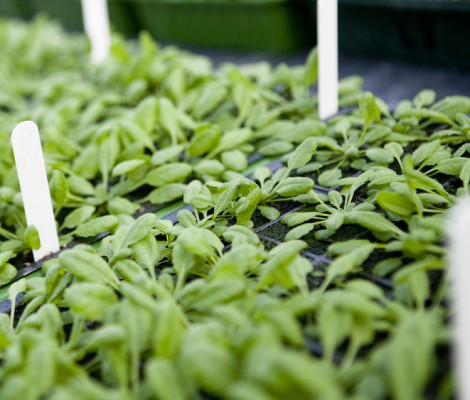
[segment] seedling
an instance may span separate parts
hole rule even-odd
[[[74,247],[40,265],[42,273],[14,283],[5,295],[12,301],[22,292],[22,307],[8,315],[0,313],[0,398],[107,398],[216,399],[294,399],[388,398],[396,400],[455,397],[450,380],[452,373],[447,355],[450,345],[443,225],[445,213],[458,197],[467,195],[470,180],[469,97],[454,96],[435,103],[435,93],[427,89],[390,112],[382,100],[362,91],[359,77],[342,80],[340,105],[351,109],[324,122],[317,120],[317,98],[306,96],[317,75],[317,52],[311,51],[305,67],[270,66],[264,63],[247,66],[225,65],[215,74],[208,60],[173,48],[158,47],[146,33],[136,46],[117,38],[106,62],[97,68],[81,63],[88,55],[86,39],[65,37],[50,48],[40,38],[56,33],[54,26],[39,19],[33,26],[4,22],[0,39],[5,98],[0,99],[0,126],[23,119],[26,112],[42,123],[42,140],[51,174],[51,193],[62,243]],[[24,251],[37,245],[36,229],[25,222],[14,170],[15,163],[7,142],[0,146],[0,284],[28,275],[29,266],[16,273],[15,265],[23,266]],[[181,203],[188,204],[171,221],[165,217]],[[273,157],[267,168],[259,155]],[[18,59],[19,52],[31,55]]]
[[[11,139],[21,190],[27,223],[35,227],[39,235],[40,243],[40,247],[33,251],[35,262],[52,253],[59,251],[59,244],[49,188],[39,134],[36,124],[30,121],[26,121],[17,125],[12,134]]]

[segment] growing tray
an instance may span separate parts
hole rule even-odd
[[[65,1],[57,0],[2,0],[0,6],[0,16],[20,18],[28,20],[39,14],[46,14],[51,18],[60,22],[63,26],[72,31],[83,32],[83,24],[81,6],[80,0],[69,0]],[[128,2],[120,0],[108,0],[108,6],[111,25],[118,32],[125,35],[135,35],[139,30],[138,22],[133,14],[132,2]]]
[[[184,0],[109,0],[108,4],[111,23],[116,32],[130,36],[134,36],[142,29],[149,31],[157,40],[192,45],[220,47],[248,50],[256,50],[284,52],[313,46],[316,41],[315,32],[310,23],[308,2],[304,0],[264,0],[252,2],[211,2]],[[30,19],[39,13],[43,13],[60,22],[68,29],[74,31],[83,31],[80,0],[3,0],[0,5],[0,15]]]
[[[4,0],[0,2],[0,16],[3,17],[12,17],[16,18],[21,17],[20,12],[18,5],[18,2],[14,0]]]
[[[339,0],[339,44],[341,50],[358,55],[381,58],[393,58],[402,60],[422,63],[464,68],[470,66],[467,43],[464,38],[470,37],[470,27],[468,20],[470,13],[470,3],[466,1],[438,0]]]
[[[315,32],[311,27],[308,15],[308,3],[301,0],[269,0],[249,2],[211,2],[184,0],[135,0],[135,13],[142,28],[151,32],[157,40],[171,41],[193,45],[224,47],[239,49],[275,51],[287,51],[312,46],[315,42]]]

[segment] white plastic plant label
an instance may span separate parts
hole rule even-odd
[[[91,63],[98,64],[102,62],[108,57],[110,49],[111,43],[110,27],[108,9],[107,0],[82,0],[82,12],[85,31],[88,36],[91,43]]]
[[[318,65],[318,83],[319,115],[320,119],[324,120],[338,113],[338,11],[337,0],[317,0],[317,11]]]
[[[59,243],[46,171],[40,140],[38,128],[34,122],[26,121],[17,125],[13,131],[11,139],[19,180],[25,212],[28,225],[34,225],[38,231],[41,245],[38,250],[33,250],[33,255],[35,262],[52,253],[58,252],[60,248]]]
[[[457,398],[464,400],[470,400],[470,297],[470,258],[469,254],[470,246],[470,198],[466,198],[461,200],[451,211],[449,215],[448,227],[449,245],[449,256],[451,275],[451,289],[453,305],[454,337],[454,361],[456,364],[457,374],[458,394]]]

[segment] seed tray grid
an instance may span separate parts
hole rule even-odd
[[[323,263],[330,264],[331,259],[326,251],[330,244],[345,237],[349,239],[361,238],[363,234],[370,235],[366,229],[357,227],[353,228],[349,225],[345,225],[333,236],[340,236],[325,240],[316,240],[309,237],[302,238],[308,243],[308,249],[302,254],[312,261],[313,266]],[[292,203],[281,203],[281,207],[287,208],[276,220],[266,222],[254,228],[259,237],[276,245],[282,243],[285,235],[289,230],[281,221],[285,215],[299,211],[309,206]],[[138,217],[147,213],[152,213],[173,223],[177,223],[177,214],[182,210],[194,211],[191,205],[186,205],[181,201],[177,201],[170,204],[162,205],[143,204],[141,208],[134,216]],[[247,171],[247,177],[252,178],[252,171],[256,166],[265,165],[273,172],[283,166],[283,157],[275,159],[265,158],[258,153],[254,153],[248,157],[250,165]],[[9,283],[0,287],[0,290],[7,288],[14,282],[35,273],[40,270],[45,259],[35,263],[31,263],[20,269],[17,276]],[[390,280],[376,276],[367,272],[361,272],[359,275],[387,289],[392,289],[393,285]],[[105,232],[90,240],[69,243],[65,248],[70,248],[79,243],[97,243],[110,233]],[[353,202],[358,203],[365,202],[365,187],[360,187],[354,195]],[[456,177],[441,174],[441,179],[443,186],[451,186],[457,181]],[[332,190],[340,189],[334,186],[329,188],[316,185],[313,190],[320,194],[327,194]],[[356,177],[363,172],[350,169],[349,176]],[[10,301],[5,299],[0,305],[0,310],[9,308],[5,303]],[[411,152],[412,148],[407,146],[406,150]]]

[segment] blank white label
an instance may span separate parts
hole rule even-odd
[[[110,49],[111,43],[110,27],[107,0],[82,0],[82,7],[83,19],[85,31],[90,40],[92,49],[91,56],[91,62],[97,64],[103,62],[108,57]]]
[[[33,250],[34,261],[37,261],[52,253],[58,252],[60,248],[55,221],[45,165],[42,151],[38,129],[35,123],[28,120],[17,125],[12,134],[11,139],[22,196],[26,216],[27,224],[35,226],[39,234],[41,246],[38,250]]]
[[[318,0],[317,5],[317,26],[318,48],[318,86],[319,108],[319,116],[321,120],[326,119],[338,113],[338,21],[337,0]]]
[[[449,214],[448,230],[449,242],[449,257],[451,272],[451,287],[454,313],[453,317],[454,325],[455,344],[454,349],[454,360],[456,361],[458,390],[457,399],[470,400],[470,290],[469,292],[470,281],[470,197],[460,201]]]

